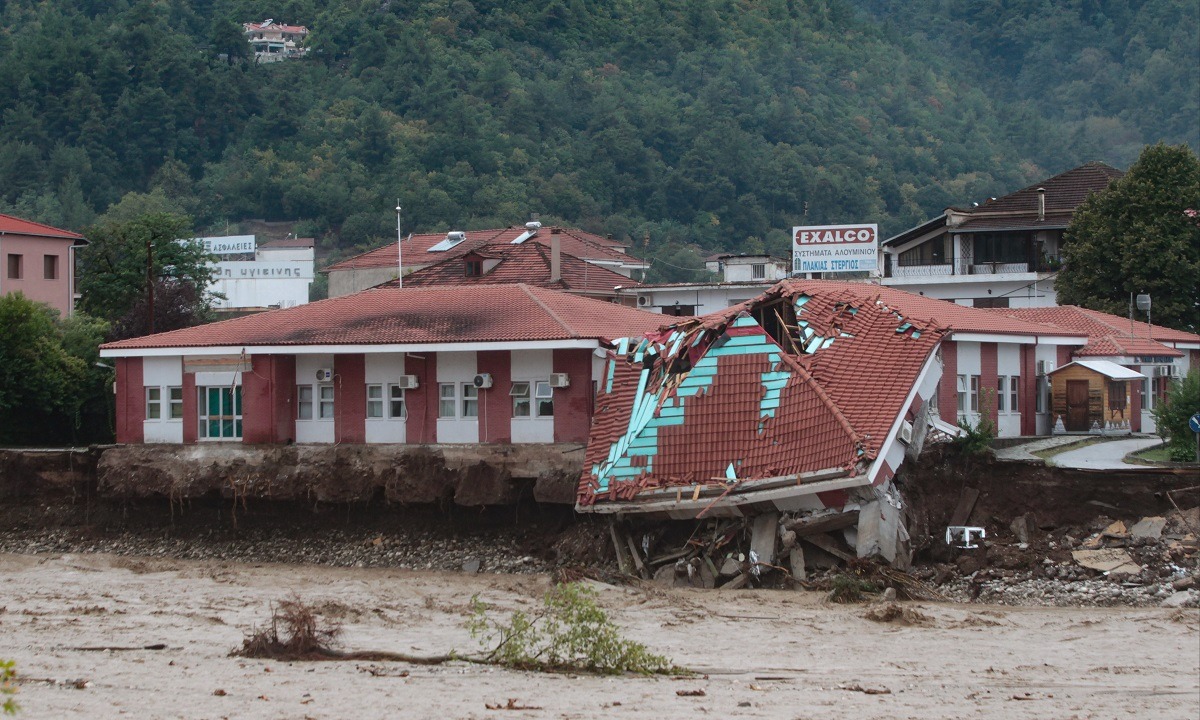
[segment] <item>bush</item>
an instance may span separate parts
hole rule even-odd
[[[989,394],[988,389],[982,389],[980,393],[980,419],[974,426],[965,420],[959,420],[959,427],[963,429],[964,435],[955,440],[956,445],[965,455],[977,455],[987,452],[990,448],[997,435],[997,425],[991,418],[990,410],[992,406],[994,391]]]
[[[298,599],[282,600],[274,606],[269,626],[253,630],[243,641],[243,647],[232,654],[243,657],[288,660],[318,659],[334,657],[338,654],[330,647],[342,630],[338,624],[322,620],[314,608]]]
[[[1166,441],[1171,460],[1178,462],[1186,462],[1195,460],[1196,439],[1188,424],[1189,418],[1200,411],[1200,369],[1192,368],[1186,377],[1179,382],[1173,383],[1164,402],[1158,403],[1153,410],[1158,434]]]
[[[488,606],[475,595],[471,601],[471,617],[468,623],[470,633],[488,652],[488,659],[498,664],[521,669],[580,670],[604,673],[635,672],[645,674],[672,672],[676,670],[667,657],[650,653],[644,645],[623,638],[619,629],[596,604],[594,591],[578,583],[559,584],[544,595],[542,608],[532,616],[520,611],[515,611],[505,624],[488,617]]]
[[[20,708],[11,697],[16,693],[16,687],[14,683],[16,677],[16,673],[14,667],[14,662],[10,660],[0,660],[0,697],[4,698],[3,702],[0,706],[0,713],[7,715],[15,715]]]

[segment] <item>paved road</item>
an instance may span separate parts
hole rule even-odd
[[[1143,437],[1124,440],[1102,442],[1052,456],[1049,460],[1056,466],[1089,469],[1119,469],[1133,467],[1143,467],[1124,463],[1124,456],[1129,453],[1152,447],[1161,444],[1162,440],[1156,437]]]

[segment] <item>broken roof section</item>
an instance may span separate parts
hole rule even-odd
[[[900,462],[887,452],[947,329],[937,323],[905,317],[881,298],[875,287],[824,282],[784,281],[757,298],[712,315],[685,320],[638,339],[623,339],[610,355],[599,387],[593,426],[577,499],[580,509],[598,511],[665,511],[678,515],[696,514],[707,507],[770,501],[778,509],[796,509],[788,503],[801,496],[876,483],[889,479]]]

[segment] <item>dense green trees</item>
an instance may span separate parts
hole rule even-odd
[[[1200,328],[1200,219],[1200,159],[1186,146],[1173,147],[1160,144],[1146,148],[1128,172],[1105,191],[1092,196],[1079,208],[1065,234],[1064,266],[1055,283],[1060,302],[1125,315],[1131,293],[1150,293],[1154,323],[1195,332]]]
[[[1177,0],[1045,9],[928,1],[913,4],[928,41],[913,37],[898,15],[886,26],[846,0],[650,0],[634,3],[545,2],[541,0],[426,0],[395,2],[289,0],[268,5],[242,0],[123,0],[117,3],[8,1],[0,8],[0,210],[79,229],[128,192],[164,194],[206,228],[251,217],[305,221],[329,231],[324,246],[336,249],[391,239],[391,209],[400,196],[407,230],[469,229],[523,222],[530,213],[641,243],[652,258],[735,249],[750,235],[765,240],[799,222],[875,221],[887,232],[908,227],[950,205],[1005,192],[1091,159],[1125,165],[1129,148],[1159,139],[1194,142],[1194,24],[1180,21]],[[258,66],[238,55],[238,23],[268,16],[312,27],[309,59]],[[971,41],[971,52],[943,53],[955,32],[954,47]],[[683,279],[664,262],[656,279]],[[1027,16],[1054,20],[1046,28],[1022,19]],[[1003,79],[984,82],[999,67]]]
[[[187,327],[204,321],[210,308],[208,289],[213,279],[212,258],[199,243],[179,241],[192,236],[190,219],[166,212],[152,212],[119,221],[128,198],[108,217],[85,232],[90,244],[80,255],[78,286],[81,296],[79,307],[85,312],[113,323],[112,338],[117,339]]]
[[[47,444],[102,440],[107,433],[104,386],[107,371],[96,366],[98,347],[107,329],[105,323],[81,315],[61,322],[52,309],[16,293],[0,297],[0,444]]]
[[[1179,462],[1189,462],[1197,460],[1196,453],[1196,434],[1189,428],[1189,419],[1200,411],[1200,368],[1192,368],[1182,380],[1173,383],[1165,402],[1157,403],[1153,410],[1158,434],[1166,440],[1171,460]]]

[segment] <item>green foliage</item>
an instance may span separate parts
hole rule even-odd
[[[979,420],[972,425],[967,419],[961,419],[958,424],[965,433],[953,441],[963,454],[972,456],[983,454],[989,451],[992,443],[997,436],[998,429],[996,423],[991,416],[991,408],[995,406],[995,389],[989,388],[981,388],[979,399]]]
[[[1189,418],[1200,411],[1200,369],[1192,368],[1182,380],[1172,383],[1165,402],[1158,403],[1153,410],[1158,434],[1166,440],[1172,461],[1187,462],[1196,460],[1196,436],[1189,427]]]
[[[126,337],[147,333],[147,251],[152,255],[151,274],[154,284],[154,330],[161,331],[197,324],[206,318],[213,297],[206,290],[212,283],[214,271],[210,256],[199,243],[177,242],[180,238],[191,237],[190,221],[186,217],[164,212],[150,212],[124,220],[106,219],[86,231],[90,244],[80,255],[79,288],[82,295],[79,307],[86,312],[114,323],[115,336]]]
[[[488,606],[474,596],[471,601],[471,617],[468,623],[470,634],[489,652],[488,659],[502,665],[524,669],[570,669],[604,673],[636,672],[645,674],[673,672],[675,668],[667,657],[650,653],[644,645],[624,638],[620,630],[596,604],[594,590],[577,583],[555,585],[543,598],[543,605],[533,616],[518,610],[505,623],[488,617]]]
[[[0,697],[4,697],[4,701],[0,706],[0,712],[7,715],[15,715],[20,708],[12,697],[17,691],[15,684],[16,674],[14,661],[8,660],[0,660]]]
[[[20,292],[0,297],[0,443],[21,444],[42,444],[71,442],[103,434],[102,423],[93,419],[88,429],[84,429],[83,414],[90,401],[103,400],[104,375],[91,365],[95,360],[99,338],[107,327],[101,322],[82,317],[59,321],[55,310],[27,299]]]
[[[1200,326],[1200,225],[1194,213],[1200,209],[1200,159],[1186,146],[1173,147],[1160,144],[1146,148],[1125,176],[1113,183],[1106,191],[1093,195],[1078,209],[1064,237],[1064,266],[1055,283],[1060,304],[1075,304],[1119,315],[1126,315],[1131,293],[1149,293],[1152,297],[1154,323],[1195,332]]]
[[[830,587],[829,600],[839,603],[853,603],[862,601],[865,594],[872,594],[880,592],[878,586],[868,580],[846,574],[836,574],[829,582]]]
[[[948,10],[948,0],[925,0],[881,23],[844,0],[737,4],[718,0],[648,0],[634,3],[452,2],[289,2],[274,7],[178,0],[169,3],[8,0],[0,12],[0,209],[76,229],[129,193],[161,194],[206,227],[249,218],[311,221],[330,230],[339,247],[389,240],[396,196],[405,208],[404,231],[444,231],[521,223],[533,212],[638,244],[649,231],[658,280],[696,279],[696,271],[677,255],[735,251],[752,235],[777,255],[788,251],[778,234],[799,223],[878,221],[886,234],[913,225],[952,204],[999,194],[1097,157],[1124,164],[1127,149],[1157,138],[1195,143],[1195,23],[1179,20],[1179,0],[1152,0],[1134,14],[1107,1],[1089,12],[1060,4],[1014,9],[1007,3]],[[311,27],[308,59],[260,65],[246,60],[237,24],[268,15]],[[1003,88],[986,81],[997,67],[1004,71]]]

